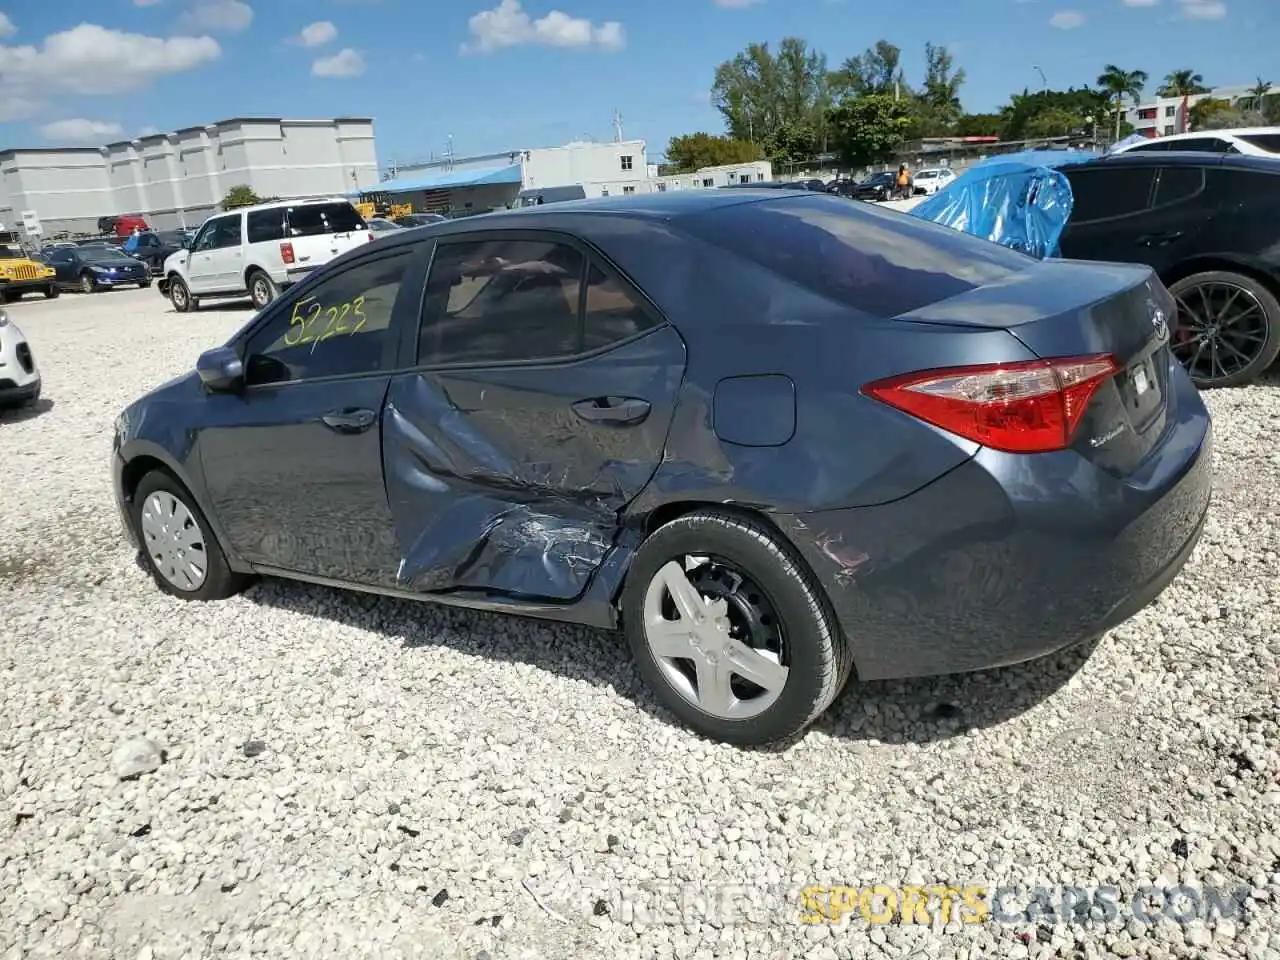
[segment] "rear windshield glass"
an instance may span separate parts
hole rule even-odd
[[[752,261],[819,294],[875,316],[893,317],[1001,280],[1034,264],[1034,258],[991,242],[916,218],[823,193],[723,207],[684,219],[682,224],[690,233]]]
[[[1254,146],[1273,153],[1280,153],[1280,132],[1277,133],[1236,135],[1242,140]]]
[[[290,236],[307,236],[357,231],[365,228],[364,222],[358,213],[349,203],[334,203],[332,204],[310,204],[287,208],[286,216]]]

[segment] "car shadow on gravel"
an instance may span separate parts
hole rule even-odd
[[[47,398],[40,398],[34,402],[15,407],[6,407],[0,406],[0,424],[26,421],[37,418],[51,410],[55,405],[54,400]]]
[[[531,666],[573,680],[611,688],[666,724],[679,723],[657,700],[638,675],[624,640],[619,633],[558,623],[320,587],[283,580],[267,579],[246,593],[247,600],[298,615],[319,616],[356,629],[376,632],[410,652],[440,645],[476,657]],[[851,682],[829,710],[811,727],[831,736],[866,743],[928,743],[962,736],[970,731],[997,726],[1037,706],[1063,687],[1083,667],[1099,641],[1091,641],[1028,663],[975,673],[897,681]],[[786,750],[794,743],[782,743],[764,750]]]

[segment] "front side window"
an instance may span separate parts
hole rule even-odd
[[[579,296],[584,266],[583,254],[568,245],[552,242],[520,240],[491,240],[440,244],[435,253],[424,296],[418,354],[418,364],[488,363],[561,358],[580,352]]]
[[[282,303],[267,323],[250,337],[245,350],[246,382],[249,386],[381,371],[393,307],[414,250],[403,250],[391,255],[354,265],[324,280],[298,299]]]
[[[212,249],[214,244],[215,236],[220,220],[214,219],[206,222],[195,239],[192,246],[193,251],[200,251]]]
[[[229,216],[208,221],[197,238],[193,248],[196,252],[230,247],[239,245],[241,240],[241,217],[239,213]]]

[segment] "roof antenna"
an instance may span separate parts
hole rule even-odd
[[[613,116],[613,124],[615,131],[615,140],[619,143],[623,142],[623,131],[622,116],[615,108]]]

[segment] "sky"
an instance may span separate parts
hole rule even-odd
[[[580,138],[613,139],[615,110],[626,137],[647,139],[651,159],[661,154],[671,136],[700,130],[721,133],[724,125],[708,100],[715,67],[752,42],[799,36],[826,54],[832,67],[882,38],[900,46],[909,83],[921,80],[925,41],[947,45],[968,76],[960,97],[969,112],[995,111],[1014,91],[1092,83],[1107,63],[1148,71],[1154,87],[1171,70],[1191,67],[1211,85],[1253,84],[1260,74],[1280,87],[1275,51],[1280,48],[1280,23],[1271,0],[919,0],[904,5],[843,0],[322,0],[0,0],[0,148],[102,143],[239,116],[372,116],[382,165],[443,155],[451,144],[455,156],[557,145]]]

